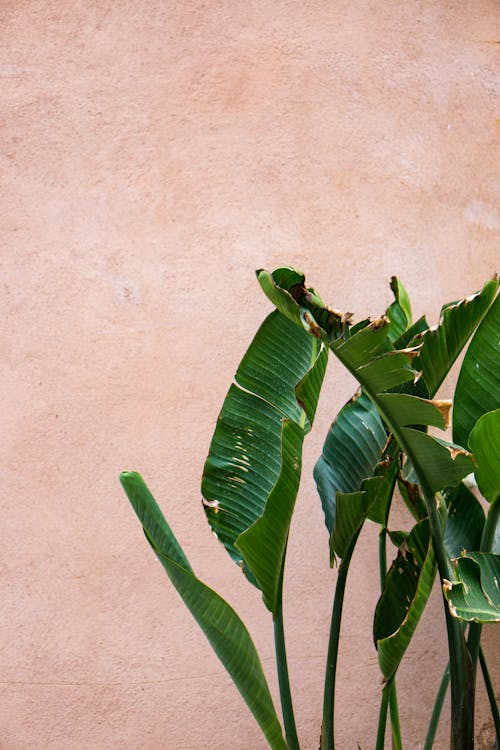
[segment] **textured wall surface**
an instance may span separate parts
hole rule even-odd
[[[436,323],[440,304],[474,291],[498,266],[498,57],[496,0],[326,0],[292,1],[189,0],[3,0],[0,6],[1,183],[2,437],[2,553],[0,557],[0,748],[6,750],[259,750],[266,745],[227,676],[151,553],[117,481],[120,469],[138,469],[149,482],[197,572],[234,604],[256,639],[276,698],[271,622],[259,599],[208,531],[200,503],[199,478],[218,411],[239,360],[269,306],[254,281],[254,268],[296,264],[332,304],[360,315],[380,315],[390,300],[388,278],[400,274],[414,300],[414,309]],[[292,529],[285,601],[291,675],[303,750],[317,749],[325,652],[335,572],[327,568],[327,538],[311,474],[331,417],[354,390],[350,379],[333,367],[320,403],[316,429],[306,443],[304,480]],[[377,598],[374,527],[361,540],[373,545],[355,556],[345,615],[339,679],[338,746],[342,750],[373,748],[380,687],[370,616]],[[446,657],[441,606],[437,591],[400,672],[401,717],[408,747],[419,747]],[[487,717],[483,692],[479,693],[478,734]],[[494,635],[486,631],[486,648],[495,656]],[[447,727],[443,726],[437,748],[447,748]]]

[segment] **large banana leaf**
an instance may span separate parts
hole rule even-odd
[[[246,628],[238,616],[225,600],[196,577],[182,550],[156,502],[140,475],[134,472],[123,472],[120,477],[122,485],[143,527],[147,539],[178,592],[207,637],[212,647],[228,672],[259,725],[272,750],[286,750],[287,746],[279,723],[257,651]]]
[[[453,616],[465,621],[473,621],[479,623],[500,622],[500,555],[473,552],[461,557],[456,561],[455,580],[445,582],[444,591],[451,612]]]
[[[378,653],[379,663],[383,675],[386,680],[394,675],[407,648],[432,590],[436,569],[428,521],[424,519],[415,526],[405,540],[386,577],[384,589],[376,608],[374,623],[374,638]]]
[[[239,366],[235,378],[222,407],[203,472],[202,489],[207,517],[212,528],[231,556],[243,569],[249,580],[261,589],[266,605],[275,616],[279,602],[280,578],[292,514],[300,480],[302,443],[313,421],[327,360],[327,349],[315,338],[310,336],[276,310],[263,323]]]
[[[374,403],[362,391],[343,407],[330,429],[324,445],[322,454],[315,467],[314,474],[322,502],[327,527],[331,533],[330,542],[331,561],[335,555],[343,557],[349,548],[352,539],[367,517],[381,524],[386,523],[398,469],[398,446],[394,443],[387,445],[387,433]],[[381,340],[387,334],[389,341],[403,346],[426,326],[423,318],[413,325],[410,301],[402,283],[394,276],[391,280],[391,288],[395,297],[386,314],[390,324],[385,332],[380,330]],[[363,324],[351,330],[351,336],[367,326]],[[409,396],[404,402],[410,410],[413,402]],[[430,404],[429,411],[434,411]]]
[[[500,405],[500,358],[499,354],[500,338],[500,296],[497,296],[478,328],[469,346],[460,370],[455,393],[453,419],[453,440],[462,445],[467,446],[470,433],[480,416],[486,412],[497,409]],[[490,286],[494,287],[494,282],[490,282]]]

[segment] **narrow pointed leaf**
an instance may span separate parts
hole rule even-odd
[[[497,296],[478,328],[469,346],[460,370],[455,393],[453,420],[453,441],[465,446],[468,444],[469,434],[481,415],[498,408],[500,403],[500,296]]]
[[[246,628],[238,616],[225,600],[196,577],[156,502],[139,474],[125,471],[120,478],[123,487],[143,527],[148,540],[174,586],[205,634],[215,652],[230,675],[273,750],[286,750],[287,746],[279,723],[257,651]]]
[[[469,443],[474,456],[476,480],[481,493],[491,504],[500,497],[500,408],[482,415],[470,434]]]
[[[500,622],[500,555],[475,552],[462,556],[456,561],[455,574],[455,580],[445,582],[444,591],[451,614],[461,620],[481,623]]]
[[[389,679],[394,675],[409,644],[428,599],[433,585],[436,569],[428,521],[424,520],[416,525],[403,543],[402,548],[387,574],[384,589],[376,609],[374,624],[374,639],[377,648],[380,668],[385,679]]]
[[[327,362],[328,350],[277,310],[264,321],[237,370],[236,383],[232,385],[222,407],[203,472],[202,489],[207,517],[212,528],[231,556],[243,569],[249,580],[262,590],[265,604],[275,614],[277,606],[280,574],[286,547],[290,522],[299,485],[303,438],[311,427]]]

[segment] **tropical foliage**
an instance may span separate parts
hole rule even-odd
[[[376,747],[383,749],[388,714],[394,748],[403,748],[396,691],[396,675],[438,575],[443,594],[450,657],[425,739],[425,748],[431,749],[448,682],[451,690],[451,749],[473,748],[476,667],[479,662],[490,698],[498,738],[500,725],[491,682],[480,644],[482,623],[500,621],[500,358],[500,308],[497,279],[488,280],[479,292],[443,307],[438,325],[430,329],[424,317],[413,323],[409,296],[398,278],[390,281],[394,299],[382,317],[353,322],[351,316],[326,305],[315,290],[306,286],[303,273],[289,267],[257,272],[258,282],[276,308],[264,321],[241,362],[221,410],[205,464],[202,483],[205,512],[211,528],[252,585],[258,588],[273,621],[284,733],[275,710],[260,660],[246,627],[231,607],[197,578],[154,499],[138,473],[124,472],[120,479],[149,542],[171,580],[228,671],[272,749],[300,750],[288,673],[283,624],[282,593],[288,535],[300,482],[303,440],[312,427],[329,354],[356,378],[360,388],[334,419],[314,471],[329,538],[328,560],[338,566],[325,672],[321,750],[334,750],[336,668],[343,600],[350,563],[362,526],[367,521],[378,524],[381,593],[374,615],[373,634],[383,681]],[[391,528],[391,507],[397,490],[416,522],[409,532]],[[437,398],[438,391],[468,340],[453,401]],[[394,560],[387,565],[387,543],[392,543]],[[443,432],[451,426],[452,441]]]

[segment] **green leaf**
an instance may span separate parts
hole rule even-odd
[[[288,267],[277,269],[271,273],[261,269],[256,272],[257,278],[265,294],[276,306],[279,311],[294,322],[300,325],[309,333],[325,342],[332,341],[340,337],[347,338],[349,334],[350,313],[343,313],[326,305],[314,289],[305,287],[305,278],[301,271]]]
[[[485,413],[497,409],[500,405],[500,296],[497,296],[481,322],[468,348],[461,367],[455,392],[453,420],[453,440],[464,446],[468,445],[469,435],[480,416]]]
[[[483,496],[491,503],[500,498],[500,408],[484,414],[480,418],[470,434],[469,444],[474,456],[476,466],[475,471],[478,486]]]
[[[324,444],[322,455],[317,462],[314,471],[314,476],[322,503],[326,525],[331,535],[335,520],[337,493],[355,493],[359,491],[364,480],[372,476],[381,457],[382,451],[387,441],[386,431],[375,407],[366,395],[362,394],[354,397],[344,406],[331,426]]]
[[[485,515],[480,503],[471,491],[461,481],[455,488],[446,494],[447,516],[444,539],[445,548],[450,558],[458,558],[464,551],[479,550],[485,519]]]
[[[347,554],[352,541],[367,517],[378,522],[382,518],[381,523],[385,523],[389,505],[391,501],[397,473],[397,460],[390,456],[386,461],[382,461],[377,465],[374,476],[366,479],[362,482],[360,492],[344,493],[338,492],[336,497],[335,521],[330,541],[330,561],[332,565],[336,554],[342,559]]]
[[[472,461],[463,449],[438,440],[419,429],[406,426],[410,424],[425,426],[430,424],[444,426],[448,405],[443,406],[443,402],[436,402],[403,393],[386,393],[398,383],[412,377],[411,362],[415,355],[413,350],[379,352],[390,345],[387,338],[382,339],[382,333],[386,333],[386,326],[382,323],[364,329],[344,343],[338,342],[331,345],[331,349],[358,380],[376,406],[385,423],[407,455],[419,478],[419,482],[424,482],[428,493],[433,493],[444,488],[453,487],[473,469]]]
[[[429,491],[434,493],[442,489],[453,488],[466,476],[471,473],[474,467],[470,456],[460,447],[435,438],[422,431],[407,427],[402,427],[398,431],[405,444],[406,450],[416,471],[418,476],[423,478]]]
[[[314,416],[327,362],[328,350],[315,338],[310,336],[277,310],[264,321],[237,370],[236,383],[232,385],[222,407],[203,472],[202,489],[207,517],[212,528],[231,556],[243,569],[249,580],[262,590],[264,602],[274,616],[278,605],[281,569],[285,553],[290,523],[300,479],[302,446],[304,436],[310,429]]]
[[[411,481],[400,472],[398,479],[398,487],[402,498],[413,517],[418,522],[427,516],[427,509],[420,490],[416,476],[414,482]],[[409,466],[409,461],[406,462]]]
[[[424,519],[414,527],[404,542],[386,577],[384,589],[376,608],[374,624],[374,638],[378,653],[379,665],[385,680],[390,679],[395,673],[409,644],[428,599],[433,585],[436,569],[428,521]]]
[[[377,402],[381,404],[386,415],[390,418],[391,422],[396,422],[401,425],[411,425],[434,426],[444,430],[447,425],[448,416],[451,406],[451,402],[445,401],[433,401],[402,393],[380,393],[377,398]]]
[[[446,581],[443,587],[450,611],[453,616],[464,621],[472,621],[480,623],[500,622],[500,555],[475,552],[460,557],[456,562],[454,581]]]
[[[412,314],[410,301],[407,293],[401,281],[396,277],[392,277],[390,287],[394,294],[395,300],[388,309],[386,314],[391,323],[389,334],[389,339],[393,342],[403,335],[412,324]]]
[[[488,309],[495,296],[499,283],[495,280],[491,280],[486,283],[481,291],[456,303],[451,303],[443,308],[439,325],[414,338],[414,343],[421,343],[422,347],[415,363],[415,368],[421,370],[430,395],[434,396],[460,352]]]
[[[273,750],[286,750],[287,746],[279,723],[257,651],[246,628],[238,616],[225,600],[199,580],[194,574],[185,556],[152,495],[139,474],[132,472],[123,472],[120,477],[124,489],[144,529],[147,539],[181,597],[205,634],[215,652],[230,675]]]

